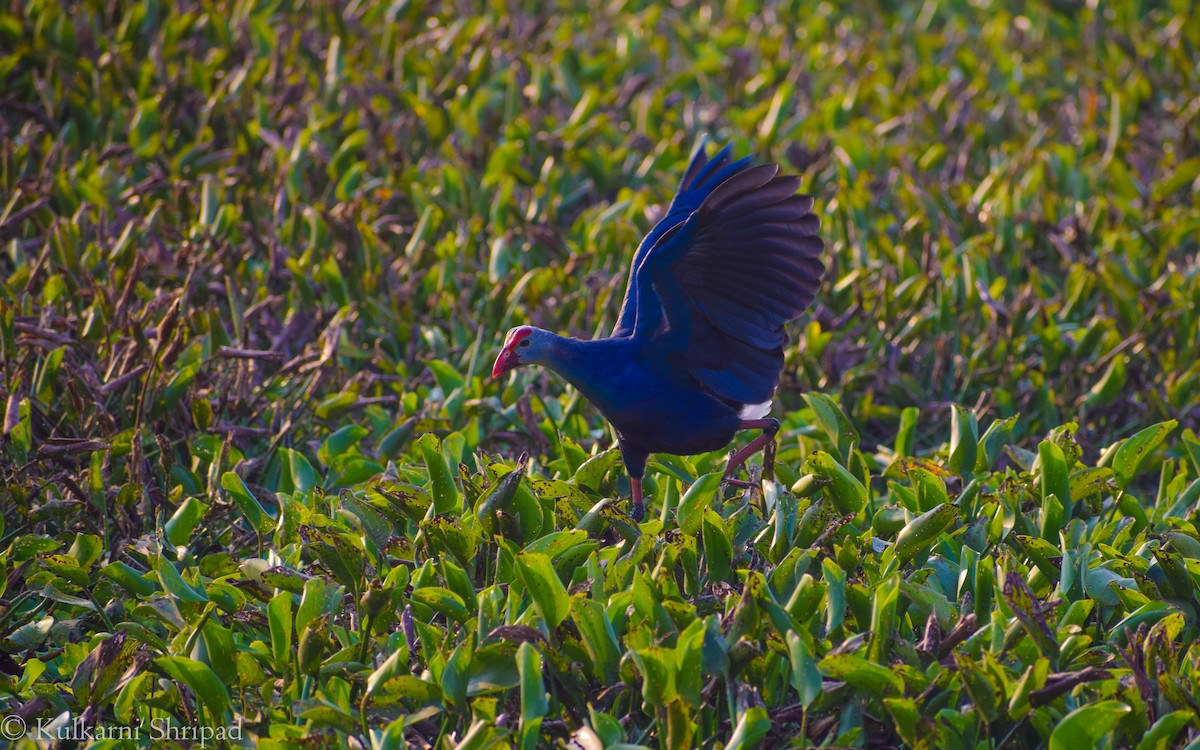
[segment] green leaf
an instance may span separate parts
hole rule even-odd
[[[839,461],[844,464],[848,462],[852,446],[859,444],[859,435],[842,409],[835,400],[824,394],[816,392],[803,393],[803,398],[815,414],[819,426],[829,439],[836,451]]]
[[[170,543],[177,546],[183,546],[187,544],[194,530],[207,511],[209,506],[195,498],[189,497],[183,501],[172,516],[164,525],[165,536]]]
[[[610,449],[587,459],[576,471],[571,480],[575,485],[589,489],[595,492],[599,492],[601,484],[604,478],[620,459],[620,453],[614,449]]]
[[[437,612],[459,623],[466,623],[472,616],[462,599],[455,593],[447,589],[439,587],[424,587],[413,590],[411,597],[413,601],[428,606]]]
[[[153,581],[147,580],[145,576],[124,562],[119,561],[100,567],[100,573],[110,578],[134,595],[145,597],[160,589]]]
[[[532,750],[538,746],[542,717],[550,710],[542,677],[541,658],[536,648],[524,641],[517,650],[517,663],[520,685],[521,712],[519,729],[520,735],[520,745],[523,750]]]
[[[160,555],[157,573],[163,590],[178,600],[191,603],[204,603],[208,601],[207,596],[186,583],[182,578],[173,563]]]
[[[592,662],[594,677],[604,684],[614,684],[618,678],[618,670],[620,655],[620,647],[611,622],[602,603],[593,599],[572,597],[569,605],[571,616],[580,634],[586,651]]]
[[[440,443],[435,435],[427,433],[416,441],[424,460],[426,470],[430,478],[431,495],[433,499],[434,512],[440,515],[453,513],[460,509],[461,505],[449,466],[441,450]]]
[[[970,477],[974,472],[977,460],[978,436],[978,427],[976,418],[973,412],[954,403],[952,407],[950,449],[948,465],[951,470],[965,477]]]
[[[1161,716],[1142,737],[1135,750],[1170,750],[1174,739],[1190,722],[1193,715],[1193,711],[1178,710]]]
[[[1054,494],[1061,506],[1060,517],[1054,520],[1062,523],[1052,523],[1049,528],[1043,523],[1043,539],[1055,540],[1062,524],[1071,518],[1072,500],[1070,493],[1069,469],[1062,449],[1051,440],[1043,440],[1038,447],[1038,464],[1040,472],[1040,486],[1044,509],[1048,498]],[[1048,532],[1053,536],[1045,536]]]
[[[811,705],[820,695],[822,691],[822,681],[821,676],[813,660],[811,653],[797,633],[790,631],[787,635],[788,652],[792,670],[791,685],[798,692],[800,704],[806,708]]]
[[[746,710],[740,717],[728,742],[725,746],[725,750],[746,750],[759,747],[773,725],[765,708],[761,706],[754,706]]]
[[[472,644],[470,638],[456,646],[447,659],[442,672],[441,685],[443,696],[453,707],[460,709],[466,707],[473,652]]]
[[[699,709],[702,705],[703,667],[703,647],[705,638],[706,624],[702,619],[695,619],[680,634],[675,645],[676,667],[676,686],[679,696],[693,709]]]
[[[230,471],[224,473],[221,478],[221,486],[228,492],[243,515],[253,528],[260,534],[264,535],[270,532],[274,522],[262,507],[241,478],[234,472]],[[301,455],[300,460],[304,460]]]
[[[713,509],[705,508],[702,529],[702,538],[704,557],[708,572],[709,580],[713,582],[724,581],[728,576],[731,569],[731,563],[733,556],[733,549],[728,530],[724,521]]]
[[[630,652],[643,678],[642,691],[643,700],[652,705],[663,705],[677,698],[676,679],[677,668],[673,650],[659,646],[650,646],[645,648],[635,649]]]
[[[292,615],[292,594],[286,591],[280,591],[269,601],[267,609],[267,616],[271,641],[271,649],[276,671],[285,672],[290,662],[293,626]]]
[[[713,501],[713,494],[720,486],[722,474],[718,472],[705,474],[697,479],[689,488],[680,500],[676,513],[677,522],[681,532],[687,536],[691,536],[700,530],[707,507]]]
[[[867,489],[862,483],[831,455],[822,451],[817,451],[810,456],[804,465],[806,471],[827,478],[829,482],[825,489],[839,512],[850,515],[857,514],[868,501]]]
[[[180,656],[163,656],[155,660],[155,664],[170,677],[188,686],[208,709],[212,725],[220,725],[229,705],[229,694],[225,686],[209,666],[189,658]]]
[[[898,534],[894,547],[896,558],[903,564],[928,550],[937,539],[958,517],[959,510],[950,503],[942,503],[909,522]]]
[[[1112,461],[1112,466],[1118,486],[1123,489],[1127,487],[1144,461],[1165,439],[1178,424],[1177,420],[1168,420],[1143,429],[1122,443],[1117,449]]]
[[[292,482],[297,491],[308,492],[316,485],[317,480],[315,471],[307,459],[299,451],[285,449],[284,452],[288,459],[288,464]]]
[[[904,694],[904,681],[899,675],[886,667],[874,663],[854,654],[828,655],[819,662],[819,670],[832,679],[843,681],[859,689],[876,698],[900,695]]]
[[[520,579],[532,596],[534,604],[542,618],[550,629],[555,629],[569,614],[570,599],[549,558],[545,554],[522,552],[517,556],[516,561]]]
[[[1049,750],[1083,750],[1096,747],[1103,741],[1108,739],[1109,735],[1119,722],[1131,709],[1127,704],[1118,701],[1108,700],[1082,706],[1070,712],[1056,726],[1050,736],[1049,743]]]

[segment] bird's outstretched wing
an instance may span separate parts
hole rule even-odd
[[[632,262],[626,295],[612,336],[626,336],[632,334],[635,327],[639,302],[639,288],[636,282],[638,270],[646,256],[665,234],[685,221],[721,183],[738,172],[750,166],[751,158],[747,157],[737,161],[731,161],[732,148],[728,145],[710,160],[705,153],[705,142],[701,142],[693,156],[667,213],[651,230],[640,244]],[[646,299],[647,304],[657,305],[657,299]],[[653,289],[647,293],[653,297]]]
[[[783,367],[784,323],[799,316],[815,296],[824,272],[823,247],[811,197],[797,194],[799,177],[779,175],[777,165],[738,168],[708,190],[696,210],[664,230],[648,250],[639,249],[640,263],[636,271],[636,313],[633,334],[674,366],[682,367],[703,389],[733,404],[756,404],[770,399]]]

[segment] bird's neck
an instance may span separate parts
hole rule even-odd
[[[619,374],[628,354],[621,348],[629,346],[625,339],[610,338],[587,341],[573,338],[554,336],[549,350],[551,355],[542,364],[554,371],[570,383],[586,397],[598,406],[605,400],[605,385],[619,381]]]

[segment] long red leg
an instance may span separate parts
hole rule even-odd
[[[643,520],[645,513],[641,483],[641,479],[631,478],[632,510],[632,518],[637,522]]]
[[[780,427],[778,420],[771,418],[743,420],[739,426],[738,430],[755,429],[760,429],[764,431],[742,449],[733,453],[730,457],[722,481],[729,484],[740,485],[744,484],[733,478],[738,468],[751,456],[760,450],[764,450],[763,471],[763,477],[769,479],[773,478],[773,467],[776,443],[774,439]]]

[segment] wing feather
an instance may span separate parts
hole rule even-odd
[[[777,165],[749,166],[747,158],[733,163],[727,147],[709,162],[695,156],[668,215],[673,223],[640,249],[628,297],[636,298],[638,311],[627,329],[677,365],[705,390],[735,405],[757,404],[770,399],[783,368],[784,324],[800,315],[815,297],[825,270],[819,220],[812,212],[813,198],[795,193],[801,183],[798,177],[780,174]],[[677,207],[690,209],[689,214],[672,217]]]
[[[746,169],[752,160],[748,156],[736,161],[732,160],[732,147],[728,144],[711,159],[707,157],[703,141],[694,153],[676,194],[666,214],[651,230],[643,240],[633,258],[625,298],[612,336],[630,336],[635,329],[639,307],[643,304],[651,308],[658,308],[661,304],[651,288],[638,282],[638,272],[650,252],[693,214],[716,189],[732,176]]]

